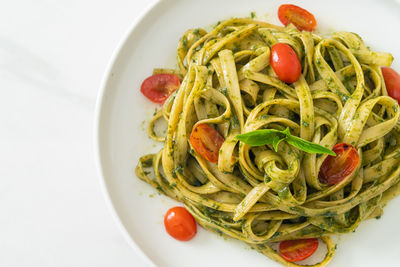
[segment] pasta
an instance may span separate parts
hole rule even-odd
[[[390,66],[393,59],[391,54],[371,51],[356,33],[338,32],[327,38],[305,31],[300,31],[291,24],[282,27],[248,18],[235,18],[223,21],[209,32],[202,29],[189,29],[179,41],[177,53],[178,70],[156,69],[154,73],[171,73],[183,78],[181,85],[168,99],[150,122],[148,130],[150,137],[164,144],[159,153],[141,156],[136,169],[137,176],[164,194],[181,202],[203,227],[222,235],[241,240],[268,257],[286,266],[300,266],[284,259],[271,247],[271,243],[295,239],[320,238],[329,248],[324,260],[312,266],[326,266],[334,256],[335,245],[330,236],[354,231],[363,220],[381,216],[383,206],[400,192],[398,164],[400,160],[399,118],[400,113],[397,101],[388,96],[380,66]],[[319,178],[320,167],[329,155],[306,153],[284,142],[280,143],[276,153],[271,145],[251,146],[238,140],[237,135],[261,129],[283,129],[288,127],[294,136],[330,148],[340,142],[352,145],[357,149],[360,160],[355,171],[336,184],[324,184]],[[287,43],[296,52],[302,67],[300,78],[294,84],[287,84],[278,79],[270,65],[271,47],[277,43]],[[205,123],[217,130],[224,140],[219,152],[218,163],[212,163],[198,154],[188,140],[194,126]],[[168,125],[166,136],[157,135],[155,130],[158,120],[165,120]]]

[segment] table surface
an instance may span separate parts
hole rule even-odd
[[[143,10],[155,0],[106,0],[102,1],[86,0],[39,0],[34,0],[3,1],[0,10],[0,150],[0,185],[0,238],[0,266],[139,266],[146,266],[140,256],[136,254],[123,238],[109,211],[103,196],[94,162],[93,141],[93,123],[96,98],[104,72],[114,50],[124,34]]]

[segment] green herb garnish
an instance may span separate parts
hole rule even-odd
[[[268,129],[256,130],[248,133],[237,135],[235,138],[249,145],[254,146],[260,146],[269,144],[273,145],[275,151],[278,151],[278,146],[280,142],[284,141],[293,146],[308,153],[319,153],[328,154],[333,156],[337,156],[332,150],[318,144],[310,142],[299,137],[291,135],[289,128],[282,131],[273,129]]]

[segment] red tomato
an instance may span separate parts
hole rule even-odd
[[[286,260],[290,262],[294,262],[303,260],[309,257],[315,252],[318,247],[319,243],[317,239],[315,238],[309,238],[311,239],[306,239],[292,240],[282,241],[279,246],[279,251],[281,256]]]
[[[281,5],[278,10],[278,15],[279,19],[285,26],[289,24],[290,23],[294,24],[299,30],[313,31],[316,27],[317,23],[314,17],[311,13],[304,9],[295,5],[287,4],[283,5]]]
[[[197,231],[197,227],[196,222],[192,215],[183,207],[174,207],[169,209],[165,215],[164,220],[164,224],[167,231],[172,237],[178,240],[183,241],[188,241],[194,237]]]
[[[213,128],[206,124],[198,124],[192,131],[190,137],[190,142],[195,151],[201,155],[202,157],[211,162],[218,163],[219,151],[225,139]]]
[[[298,80],[301,73],[301,65],[296,53],[290,46],[284,43],[278,43],[272,46],[271,51],[270,64],[274,71],[277,75],[280,80],[287,83],[293,83]]]
[[[141,91],[147,98],[156,103],[164,103],[167,98],[180,86],[180,82],[179,78],[175,75],[171,74],[157,74],[149,77],[144,80],[141,86]]]
[[[388,95],[400,102],[400,75],[393,69],[389,67],[382,67],[382,72],[385,82],[386,87],[387,89]]]
[[[359,157],[357,149],[352,146],[348,144],[342,143],[334,145],[333,150],[336,154],[336,156],[328,156],[324,161],[320,169],[319,176],[319,180],[323,183],[334,185],[342,181],[346,177],[352,173],[357,167],[359,163]]]

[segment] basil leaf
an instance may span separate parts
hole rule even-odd
[[[290,130],[288,126],[285,130],[281,131],[281,132],[287,136],[291,136]]]
[[[285,141],[289,144],[298,148],[308,153],[319,153],[328,154],[334,156],[336,156],[335,152],[329,149],[318,144],[307,141],[301,138],[294,136],[290,135],[286,137]]]
[[[272,143],[273,147],[276,153],[278,150],[278,146],[280,142],[285,140],[286,138],[287,137],[283,138],[278,137],[280,136],[275,136]]]
[[[277,152],[279,143],[285,141],[289,144],[298,148],[308,153],[321,153],[336,156],[336,154],[331,150],[318,144],[310,142],[301,138],[291,135],[289,127],[285,128],[287,129],[281,131],[273,129],[267,129],[257,130],[243,134],[237,135],[235,138],[249,145],[254,146],[259,146],[263,145],[272,144],[275,151]]]
[[[235,138],[249,145],[254,146],[260,146],[273,143],[274,138],[277,136],[279,137],[277,138],[284,137],[284,136],[280,131],[273,129],[263,129],[261,130],[257,130],[243,134],[237,135]]]

